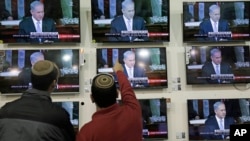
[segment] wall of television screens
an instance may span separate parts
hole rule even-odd
[[[112,73],[113,64],[117,60],[125,67],[124,54],[128,50],[135,54],[135,65],[146,74],[136,77],[127,73],[129,79],[141,104],[143,116],[143,140],[198,140],[211,140],[205,137],[216,134],[217,137],[228,136],[228,130],[223,130],[222,136],[220,130],[214,130],[208,134],[205,130],[205,120],[214,116],[212,105],[217,101],[223,101],[226,105],[226,114],[232,116],[237,124],[249,123],[249,113],[241,108],[249,106],[250,60],[249,40],[250,26],[249,22],[250,2],[246,0],[242,1],[234,1],[230,0],[220,1],[208,0],[204,1],[166,0],[134,0],[134,7],[131,20],[123,15],[122,4],[124,0],[88,0],[84,1],[78,0],[43,0],[45,9],[44,16],[51,21],[51,28],[43,22],[42,28],[43,32],[37,32],[36,25],[20,26],[22,20],[30,18],[30,3],[34,0],[0,0],[0,12],[6,12],[0,17],[0,105],[4,105],[5,101],[9,101],[20,96],[21,93],[30,87],[30,82],[21,82],[19,75],[22,71],[31,67],[30,60],[30,55],[35,52],[41,52],[47,59],[55,62],[59,65],[61,74],[56,88],[52,95],[53,100],[72,114],[72,122],[77,132],[82,125],[88,122],[95,110],[89,98],[91,78],[99,73]],[[220,51],[219,59],[222,63],[217,74],[216,65],[213,61],[212,52]],[[206,107],[207,112],[203,112],[198,118],[192,114],[201,107]],[[87,110],[82,119],[78,112],[80,106]],[[171,98],[170,110],[166,109],[166,97]],[[67,54],[72,57],[70,62],[64,62],[63,56]],[[80,52],[86,55],[86,64],[82,63]],[[7,21],[9,11],[12,19]],[[84,102],[83,106],[78,105],[80,100]],[[27,27],[30,32],[23,32]],[[78,98],[77,102],[70,98]],[[210,63],[210,67],[205,66]],[[153,107],[153,102],[157,106]],[[217,19],[218,23],[213,20]]]

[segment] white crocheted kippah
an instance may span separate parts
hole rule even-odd
[[[46,60],[43,60],[36,62],[32,68],[32,73],[35,75],[39,76],[46,75],[52,72],[54,68],[54,63],[50,61]]]
[[[108,74],[100,74],[96,76],[93,83],[95,86],[95,87],[102,88],[106,88],[104,89],[108,88],[111,88],[115,82],[114,81],[113,76],[112,76]]]

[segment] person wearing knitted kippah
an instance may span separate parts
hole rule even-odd
[[[0,141],[37,141],[44,140],[51,141],[49,140],[58,141],[75,141],[75,134],[73,126],[70,121],[68,112],[57,104],[53,103],[50,95],[56,86],[60,74],[58,68],[56,64],[50,61],[46,60],[40,60],[33,65],[31,71],[31,78],[32,88],[27,90],[23,93],[21,97],[11,102],[6,103],[0,110]]]
[[[104,73],[96,75],[93,79],[91,89],[91,99],[93,103],[95,103],[97,111],[92,115],[92,121],[89,122],[82,126],[77,136],[76,141],[142,141],[143,136],[142,135],[142,116],[141,109],[140,105],[132,88],[127,78],[123,72],[123,68],[121,64],[117,61],[113,68],[113,69],[117,76],[119,85],[119,90],[121,94],[121,105],[117,104],[118,92],[116,86],[115,81],[112,75],[108,74],[104,74]]]

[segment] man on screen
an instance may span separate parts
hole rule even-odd
[[[20,22],[19,27],[19,35],[28,35],[28,36],[32,33],[31,32],[37,33],[48,32],[57,33],[55,23],[53,19],[47,18],[44,17],[44,5],[42,2],[38,1],[33,1],[30,5],[30,12],[32,16],[30,17],[25,18]],[[59,39],[55,36],[52,37],[54,38],[48,37],[50,38],[43,38],[35,37],[33,38],[29,37],[22,38],[18,38],[18,42],[22,42],[41,43],[50,43],[58,40]]]
[[[124,31],[131,31],[131,32],[136,30],[141,31],[145,31],[147,32],[145,25],[145,22],[143,18],[137,16],[133,16],[135,15],[135,5],[133,1],[134,0],[124,0],[122,3],[122,7],[121,12],[122,10],[123,15],[118,16],[114,19],[112,20],[111,25],[110,33],[116,33],[121,34],[123,30]],[[119,36],[109,37],[110,42],[111,41],[122,41],[126,42],[141,41],[147,41],[148,39],[147,35],[144,34],[144,36],[134,35],[136,36],[130,35]]]
[[[144,69],[140,67],[135,65],[135,53],[132,51],[129,50],[127,51],[123,54],[123,59],[124,65],[123,63],[124,72],[127,77],[131,79],[135,78],[135,79],[139,77],[140,78],[147,78],[146,74]],[[131,82],[131,85],[134,87],[147,87],[148,85],[148,80],[136,80],[138,81],[134,80],[136,81]]]
[[[221,49],[220,51],[218,48],[215,48],[210,51],[210,57],[211,61],[205,63],[202,67],[202,75],[204,78],[205,76],[208,83],[229,83],[233,81],[233,79],[219,79],[221,78],[216,79],[216,78],[214,79],[210,76],[215,75],[221,76],[219,75],[222,74],[233,74],[232,69],[229,63],[223,62],[222,61]]]
[[[35,52],[30,55],[30,59],[31,67],[27,67],[23,68],[23,70],[19,73],[18,78],[20,80],[20,84],[28,86],[29,84],[31,87],[31,69],[34,64],[39,61],[44,60],[45,60],[44,54],[41,52]]]
[[[227,116],[226,115],[226,110],[224,102],[218,101],[216,102],[215,102],[213,106],[214,110],[215,116],[208,118],[205,122],[205,127],[204,132],[207,134],[204,134],[204,138],[210,140],[218,140],[229,139],[229,133],[224,131],[231,129],[230,128],[230,125],[233,124],[235,124],[235,122],[234,118]]]
[[[220,19],[220,8],[218,5],[214,4],[209,7],[209,19],[205,19],[204,21],[200,23],[199,30],[199,34],[202,35],[207,35],[207,36],[203,38],[199,38],[199,40],[212,41],[223,41],[230,40],[231,38],[230,30],[229,29],[229,24],[226,20]],[[228,32],[230,33],[227,33],[219,34],[222,32]]]

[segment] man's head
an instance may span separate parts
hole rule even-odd
[[[135,64],[135,53],[132,51],[126,51],[123,55],[123,60],[125,64],[128,68],[133,68]]]
[[[31,64],[32,66],[37,62],[41,60],[44,60],[44,56],[42,52],[35,52],[31,54],[30,57]]]
[[[46,60],[42,60],[37,62],[32,66],[31,75],[31,81],[33,88],[44,91],[47,91],[52,92],[54,89],[56,87],[59,76],[59,70],[56,64],[50,61]]]
[[[210,57],[212,61],[213,62],[217,65],[219,65],[222,61],[221,51],[219,49],[215,48],[211,50],[210,53],[211,56]]]
[[[125,17],[130,20],[131,19],[133,19],[135,13],[134,4],[133,0],[124,0],[122,3],[122,12]]]
[[[223,102],[219,101],[215,103],[214,102],[213,108],[214,106],[214,111],[216,116],[221,119],[225,118],[226,114],[226,110],[225,105]]]
[[[37,21],[41,21],[43,19],[44,15],[44,4],[42,2],[38,1],[33,1],[30,5],[30,10],[32,17],[34,17]]]
[[[220,18],[220,7],[217,5],[211,5],[209,8],[209,15],[211,19],[215,22],[218,22]]]
[[[110,106],[116,103],[116,99],[118,96],[118,92],[116,86],[115,81],[112,75],[108,74],[97,74],[93,79],[91,89],[91,96],[92,102],[95,102],[98,107],[101,108],[105,108]]]

